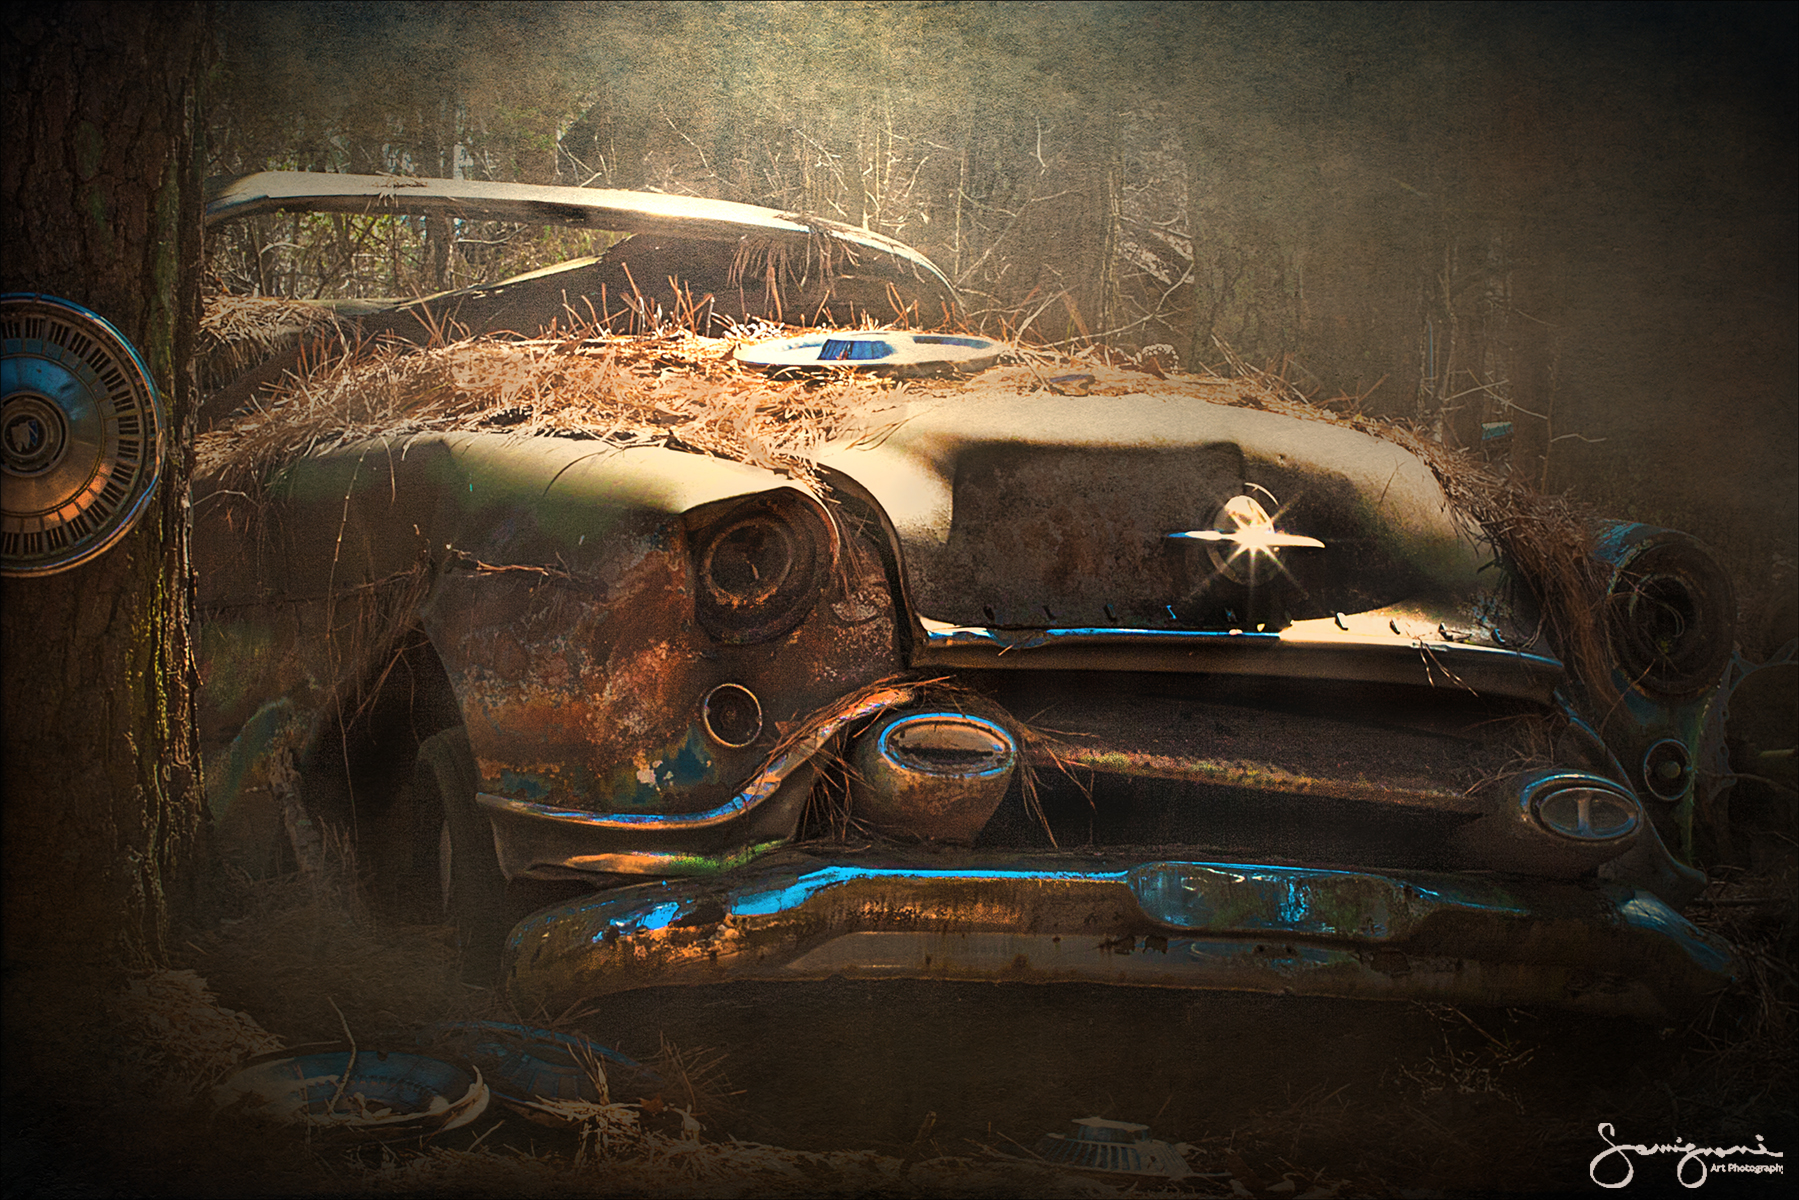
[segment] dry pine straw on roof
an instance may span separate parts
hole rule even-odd
[[[295,344],[307,336],[335,331],[339,318],[325,305],[275,298],[211,295],[205,301],[196,347],[198,368],[203,387],[209,391],[220,388],[282,347]]]
[[[206,348],[234,346],[246,343],[267,347],[298,331],[334,325],[337,320],[332,310],[325,305],[281,298],[240,296],[215,293],[205,298],[200,327],[202,343]]]

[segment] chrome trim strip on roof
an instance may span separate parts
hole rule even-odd
[[[472,180],[457,180],[323,172],[267,171],[209,183],[203,221],[208,227],[259,214],[278,211],[426,214],[439,211],[460,218],[566,225],[626,233],[646,233],[734,241],[749,233],[808,236],[815,232],[903,260],[934,280],[953,298],[956,290],[941,270],[920,252],[886,235],[831,221],[730,201],[650,192]]]

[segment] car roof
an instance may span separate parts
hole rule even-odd
[[[269,212],[391,213],[413,215],[443,214],[467,220],[498,220],[733,243],[749,236],[803,240],[821,235],[854,248],[873,251],[907,263],[921,280],[936,285],[953,311],[955,300],[954,286],[926,256],[893,238],[854,226],[737,202],[661,193],[472,180],[317,172],[272,171],[208,181],[204,223],[209,227]]]

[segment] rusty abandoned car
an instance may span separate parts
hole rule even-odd
[[[589,996],[651,985],[834,977],[1093,982],[1670,1014],[1722,988],[1735,971],[1731,948],[1680,915],[1705,882],[1693,863],[1713,817],[1708,716],[1734,641],[1729,580],[1704,549],[1681,533],[1626,524],[1529,539],[1474,468],[1396,433],[1283,404],[1234,381],[1101,367],[1071,396],[1026,363],[888,388],[878,430],[817,440],[798,467],[704,452],[675,433],[623,443],[538,429],[528,414],[469,428],[399,423],[375,436],[309,442],[246,485],[203,475],[194,492],[210,797],[222,836],[248,870],[273,870],[295,820],[353,832],[360,866],[393,903],[425,917],[450,916],[524,1006],[558,1012]],[[714,303],[754,263],[811,256],[805,320],[833,314],[835,270],[861,316],[891,304],[925,325],[953,314],[954,293],[922,256],[863,234],[712,201],[648,213],[669,199],[532,187],[495,198],[470,185],[325,176],[237,181],[208,212],[215,223],[266,209],[407,203],[432,188],[482,212],[635,231]],[[612,267],[591,261],[455,300],[525,309],[603,304],[579,280]],[[753,294],[732,300],[733,319],[779,318]],[[600,337],[530,353],[622,353]],[[391,333],[397,306],[366,308]]]

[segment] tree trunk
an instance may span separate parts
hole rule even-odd
[[[192,901],[203,847],[204,813],[193,713],[196,678],[191,644],[188,488],[196,406],[191,352],[199,318],[201,158],[195,145],[196,95],[206,52],[206,8],[199,4],[15,5],[0,33],[0,74],[5,80],[0,167],[0,292],[40,292],[82,304],[110,320],[141,352],[166,406],[169,454],[157,493],[134,530],[102,556],[63,573],[0,582],[0,628],[4,649],[5,956],[10,986],[30,976],[45,983],[105,980],[122,964],[160,959],[168,930]]]

